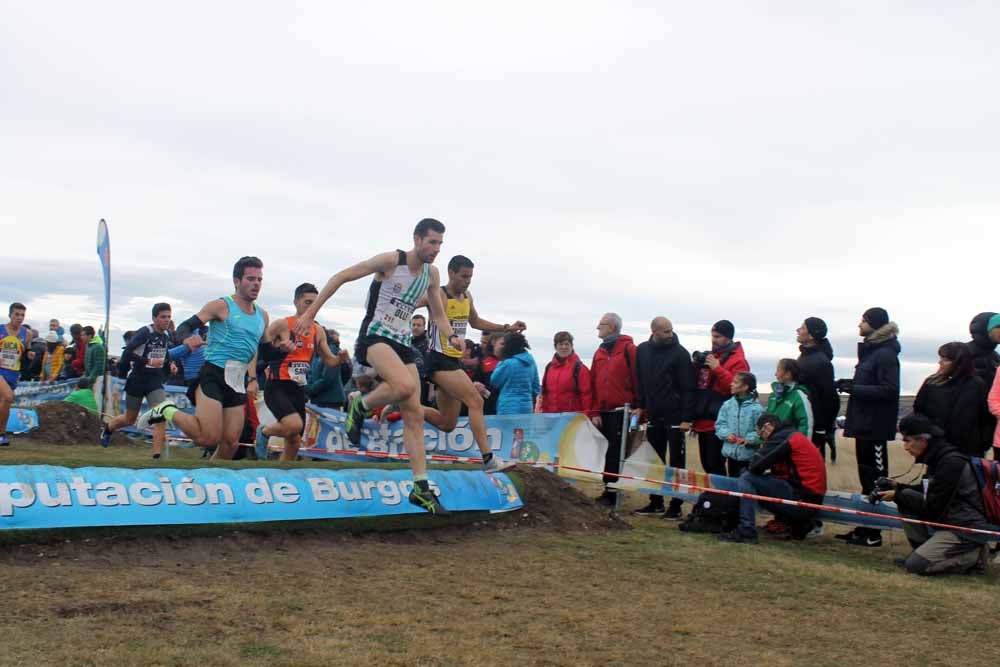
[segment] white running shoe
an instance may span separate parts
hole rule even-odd
[[[517,465],[517,462],[505,460],[496,455],[494,455],[489,462],[483,464],[483,471],[487,473],[498,473],[509,469]]]
[[[177,407],[171,400],[165,400],[139,416],[135,424],[135,428],[139,430],[145,430],[150,428],[150,424],[165,420],[165,416],[163,414],[163,410],[168,407]]]

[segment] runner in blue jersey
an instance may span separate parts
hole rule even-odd
[[[216,446],[215,459],[232,459],[237,449],[244,422],[244,405],[247,399],[247,390],[257,392],[255,371],[257,351],[268,325],[268,314],[255,303],[262,285],[262,261],[255,257],[243,257],[235,265],[233,271],[234,294],[208,302],[201,310],[177,328],[178,336],[184,338],[207,323],[209,328],[208,344],[196,394],[196,410],[194,415],[182,412],[168,399],[139,417],[137,427],[141,429],[161,416],[180,429],[197,444],[204,447]]]
[[[411,318],[416,305],[429,289],[435,294],[440,290],[439,272],[432,265],[441,248],[445,227],[436,219],[423,219],[414,228],[412,249],[406,252],[399,250],[383,253],[337,273],[328,282],[312,305],[298,319],[294,330],[297,335],[308,335],[320,309],[343,284],[375,274],[369,290],[365,317],[361,327],[355,353],[358,362],[373,368],[383,381],[375,390],[350,402],[345,426],[348,437],[355,444],[360,443],[362,423],[379,407],[392,403],[400,404],[404,425],[404,444],[414,476],[414,486],[409,498],[410,502],[433,514],[442,516],[448,513],[430,487],[427,476],[423,426],[423,409],[420,403],[420,380],[416,364],[416,352],[411,346]],[[432,319],[445,339],[458,350],[464,349],[464,341],[454,333],[439,299],[434,298],[428,304]]]
[[[0,326],[0,446],[7,446],[11,443],[5,429],[13,402],[15,389],[21,374],[22,362],[26,355],[33,336],[30,328],[23,324],[27,308],[21,303],[15,302],[9,306],[10,323]]]

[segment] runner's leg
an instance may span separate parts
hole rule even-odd
[[[433,381],[441,391],[438,395],[438,403],[441,407],[441,396],[447,396],[451,404],[446,398],[445,407],[454,409],[454,418],[444,423],[451,428],[438,427],[447,432],[454,428],[460,409],[460,403],[465,404],[468,409],[468,421],[477,445],[481,454],[486,455],[492,453],[488,440],[484,414],[484,403],[483,399],[465,372],[460,370],[453,371],[439,371],[434,374]],[[442,417],[451,417],[451,410],[442,413]]]
[[[107,424],[106,428],[110,431],[114,431],[127,426],[135,424],[139,413],[137,409],[127,409],[125,413],[114,418]]]
[[[425,477],[426,473],[426,453],[423,434],[423,409],[419,401],[419,374],[414,364],[405,365],[396,352],[388,345],[380,343],[371,346],[367,351],[368,360],[379,376],[383,378],[383,383],[365,397],[365,406],[371,410],[391,402],[399,402],[404,424],[404,447],[410,458],[411,469],[415,476]]]
[[[10,411],[14,398],[13,392],[4,377],[0,377],[0,434],[5,434]]]
[[[239,445],[239,437],[243,428],[245,412],[243,405],[227,408],[222,411],[222,433],[213,459],[226,460],[232,459]],[[199,406],[202,401],[199,396]]]
[[[437,383],[436,379],[444,375],[445,371],[440,371],[434,374],[434,383],[437,387],[436,396],[437,408],[424,406],[424,420],[445,432],[451,432],[455,428],[461,409],[461,401]]]
[[[179,411],[175,412],[171,418],[172,424],[181,430],[199,446],[208,447],[214,446],[222,440],[223,422],[223,410],[221,402],[205,395],[200,385],[196,392],[196,410],[194,415]]]
[[[295,461],[302,442],[302,436],[296,431],[294,435],[285,437],[285,442],[284,449],[279,459],[281,461]]]
[[[166,422],[160,422],[153,425],[153,434],[152,438],[153,454],[154,458],[158,458],[162,453],[165,445],[166,437]]]

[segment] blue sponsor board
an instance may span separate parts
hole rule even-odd
[[[26,433],[38,427],[38,416],[35,411],[21,408],[14,408],[9,412],[6,428],[6,432],[12,434],[21,434]]]
[[[407,500],[412,484],[411,473],[404,470],[366,469],[333,470],[314,468],[285,470],[205,468],[188,470],[172,469],[69,468],[48,466],[0,466],[0,529],[33,529],[100,526],[233,523],[365,517],[425,513]],[[451,511],[510,511],[523,506],[517,490],[505,473],[491,475],[471,470],[433,470],[428,473],[431,485],[440,491],[441,502]]]
[[[320,408],[310,405],[305,432],[305,449],[302,453],[315,458],[357,461],[367,452],[397,456],[404,452],[402,422],[383,422],[368,419],[363,426],[361,445],[355,446],[347,439],[344,428],[345,413],[335,410]],[[503,458],[525,462],[553,462],[558,460],[560,444],[571,424],[583,418],[577,413],[486,416],[487,437],[491,451]],[[428,424],[424,425],[425,449],[429,454],[477,458],[481,456],[467,419],[461,418],[452,432],[446,433]],[[338,450],[358,451],[358,455],[337,455]],[[384,457],[371,457],[371,460],[384,460]]]
[[[32,408],[46,402],[62,400],[74,391],[76,387],[77,380],[55,382],[20,382],[14,391],[14,406],[21,408]]]

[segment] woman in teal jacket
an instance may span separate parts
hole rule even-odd
[[[805,387],[798,384],[800,373],[798,362],[792,359],[785,358],[778,361],[775,376],[777,382],[772,383],[772,393],[768,401],[767,412],[774,414],[780,418],[783,424],[791,425],[801,433],[811,438],[813,427],[813,413],[809,395]]]
[[[501,361],[491,375],[490,381],[493,391],[499,391],[500,395],[497,404],[497,415],[533,414],[535,400],[541,391],[538,370],[525,337],[521,333],[510,332],[503,336],[493,350],[499,354]]]
[[[756,430],[757,419],[765,412],[758,399],[755,376],[751,373],[742,372],[736,374],[731,384],[732,395],[721,407],[715,423],[716,436],[723,442],[722,454],[726,462],[727,474],[731,477],[738,477],[746,467],[761,443]]]

